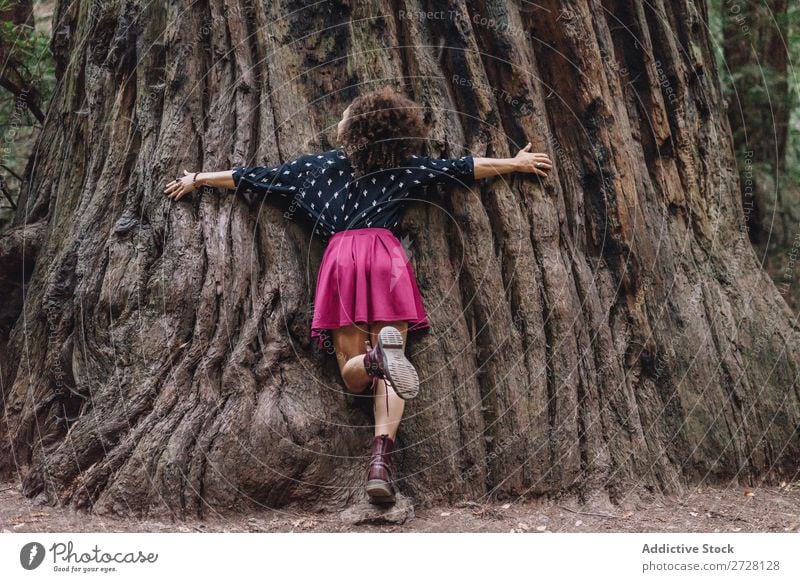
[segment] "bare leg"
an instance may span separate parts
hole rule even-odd
[[[349,391],[355,393],[362,393],[371,383],[372,379],[367,373],[363,364],[363,355],[366,351],[365,342],[369,337],[367,324],[357,324],[331,330],[337,360],[344,383]]]
[[[375,422],[374,436],[386,434],[393,440],[395,439],[399,424],[403,414],[405,402],[384,380],[380,379],[377,382],[373,407]],[[370,327],[370,344],[375,346],[378,334],[383,327],[390,325],[398,329],[401,333],[403,340],[403,346],[405,350],[408,323],[404,321],[396,322],[377,322]],[[388,401],[388,414],[386,398],[387,387],[389,392]],[[363,356],[358,357],[362,362],[361,366],[363,371]]]

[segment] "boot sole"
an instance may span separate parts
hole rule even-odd
[[[369,502],[374,504],[391,503],[395,503],[395,495],[387,483],[381,480],[371,480],[367,482],[365,489],[369,498]]]
[[[383,365],[386,378],[400,398],[407,400],[415,398],[419,391],[419,382],[418,375],[414,367],[405,356],[403,348],[402,335],[398,329],[387,325],[379,333],[377,342],[383,352]]]

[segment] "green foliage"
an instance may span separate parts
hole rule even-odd
[[[800,137],[798,130],[800,126],[800,66],[800,16],[800,3],[791,2],[787,14],[788,19],[787,44],[789,51],[789,86],[792,108],[790,117],[787,144],[787,151],[786,170],[788,178],[795,184],[800,183]]]
[[[35,87],[41,95],[41,106],[43,111],[51,98],[55,87],[55,74],[54,63],[49,44],[49,27],[45,30],[38,30],[28,25],[18,25],[10,21],[1,21],[0,26],[0,45],[6,58],[6,66],[13,65],[27,87]],[[5,138],[2,164],[16,167],[18,160],[18,154],[26,155],[25,148],[12,147],[16,144],[9,144],[8,133],[18,134],[24,133],[23,128],[31,126],[37,123],[33,115],[19,104],[15,95],[6,90],[0,90],[0,127]],[[11,0],[0,0],[0,11],[9,9],[15,3]],[[7,69],[4,73],[11,77],[12,72]]]
[[[769,109],[776,93],[772,88],[787,80],[790,115],[783,183],[797,183],[800,179],[800,137],[797,130],[800,126],[800,80],[795,64],[800,62],[800,2],[788,2],[786,14],[772,14],[764,0],[755,0],[754,4],[747,5],[743,2],[732,3],[725,0],[710,0],[708,6],[711,41],[723,94],[731,102],[740,101],[748,106]],[[788,79],[782,73],[765,66],[747,65],[732,69],[724,57],[723,42],[725,35],[724,25],[726,17],[736,24],[728,29],[734,31],[734,40],[743,43],[757,52],[764,49],[758,46],[757,32],[759,23],[763,26],[784,26],[786,31],[784,41],[788,51],[789,62]]]
[[[39,107],[44,112],[55,88],[55,67],[49,44],[50,26],[46,21],[41,30],[29,25],[18,25],[11,21],[0,21],[0,52],[4,62],[0,72],[10,83],[23,89],[34,88],[40,95]],[[14,174],[22,177],[38,128],[38,122],[22,101],[8,89],[0,87],[0,163],[6,168],[0,168],[0,175],[5,181],[7,189],[15,200],[20,185]],[[0,230],[10,219],[10,206],[4,196],[0,195]],[[11,10],[16,3],[12,0],[0,0],[0,11]]]

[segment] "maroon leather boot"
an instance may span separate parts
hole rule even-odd
[[[374,378],[381,378],[388,382],[402,399],[407,400],[417,396],[419,389],[419,381],[417,372],[404,353],[402,336],[399,330],[392,326],[385,326],[379,332],[376,345],[371,349],[366,341],[367,351],[364,357],[364,366],[368,374]]]
[[[365,489],[371,504],[390,504],[395,502],[394,473],[394,467],[391,455],[395,442],[385,434],[374,437],[372,445],[370,462],[368,469],[367,480]]]

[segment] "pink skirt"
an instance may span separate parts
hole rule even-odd
[[[370,324],[380,321],[408,321],[408,331],[430,328],[411,263],[403,245],[388,228],[357,228],[338,232],[330,238],[322,259],[316,285],[311,333],[312,340],[316,338],[320,348],[330,353],[334,352],[330,330],[354,324]]]

